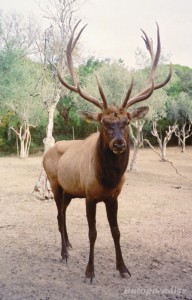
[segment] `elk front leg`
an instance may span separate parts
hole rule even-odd
[[[124,277],[128,273],[130,277],[131,275],[129,271],[125,265],[122,255],[120,244],[120,233],[117,221],[118,202],[117,199],[110,199],[105,203],[106,207],[107,215],[111,231],[115,246],[116,256],[116,266],[117,270],[119,270],[121,276]]]
[[[90,280],[90,283],[92,283],[94,276],[95,278],[94,267],[94,247],[97,235],[96,226],[96,202],[93,200],[86,199],[86,210],[87,218],[89,229],[89,239],[90,245],[89,260],[86,269],[86,273],[85,271],[86,278]]]

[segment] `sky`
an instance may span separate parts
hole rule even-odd
[[[141,37],[141,27],[155,42],[156,38],[156,26],[155,22],[158,22],[160,29],[162,49],[165,54],[170,56],[171,63],[192,67],[192,0],[102,0],[86,0],[77,13],[77,18],[82,18],[82,25],[88,23],[81,39],[83,50],[86,55],[94,56],[98,58],[102,58],[123,59],[129,67],[135,67],[135,52],[138,47],[145,49],[144,43]],[[40,9],[34,0],[0,0],[0,8],[4,11],[18,11],[23,13],[30,12],[40,15]],[[42,3],[47,0],[37,0]]]

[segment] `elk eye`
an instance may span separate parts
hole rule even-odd
[[[114,130],[114,128],[110,126],[106,126],[106,128],[109,132],[113,132]]]
[[[121,123],[119,127],[120,129],[124,129],[129,123],[128,119],[126,122]]]
[[[109,133],[113,133],[114,129],[111,125],[112,124],[108,124],[106,123],[105,122],[104,127],[108,132]]]
[[[126,127],[126,123],[122,123],[122,125],[121,123],[119,127],[122,129]]]

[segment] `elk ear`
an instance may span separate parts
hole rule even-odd
[[[128,112],[128,119],[131,120],[135,120],[144,118],[147,113],[148,113],[149,109],[149,107],[147,106],[142,106],[144,107],[140,107],[131,112]]]
[[[83,111],[78,111],[78,113],[82,119],[84,119],[87,123],[94,122],[100,122],[100,113],[94,113]]]

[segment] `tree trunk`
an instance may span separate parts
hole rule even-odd
[[[130,171],[132,172],[136,172],[137,168],[136,170],[137,161],[139,146],[138,142],[136,140],[134,143],[134,150],[132,159],[130,165]]]
[[[25,141],[23,137],[21,137],[20,142],[20,152],[19,156],[21,159],[26,158],[25,145]]]
[[[167,144],[165,143],[164,142],[161,148],[161,156],[163,161],[167,160],[166,159],[166,148]]]
[[[19,139],[17,134],[16,137],[16,141],[17,153],[18,159],[19,157],[19,140],[18,142]]]
[[[181,152],[184,153],[185,152],[186,138],[186,124],[182,125],[182,128],[180,134],[180,138]]]
[[[28,137],[28,141],[26,147],[27,156],[29,156],[29,151],[31,143],[31,135],[29,131]]]
[[[74,141],[75,139],[75,137],[74,126],[72,126],[72,135]]]
[[[177,136],[178,140],[178,146],[181,146],[181,139],[180,134]]]
[[[183,153],[185,152],[186,148],[186,139],[190,137],[192,135],[191,126],[192,128],[192,124],[191,122],[188,126],[188,129],[186,129],[187,123],[183,124],[180,130],[178,125],[176,128],[175,133],[175,134],[179,141],[180,141],[181,151]]]
[[[131,125],[136,129],[136,132],[135,137],[131,126],[129,127],[130,129],[130,135],[134,145],[133,157],[132,157],[130,165],[130,171],[132,172],[136,172],[137,168],[137,160],[139,148],[142,144],[143,137],[142,136],[142,132],[145,121],[138,120],[138,121]]]
[[[56,105],[54,105],[56,104],[52,105],[48,111],[48,124],[47,129],[46,136],[43,141],[44,145],[44,154],[54,145],[55,141],[54,137],[53,139],[53,134],[54,118],[54,114]]]
[[[7,140],[10,142],[12,138],[12,133],[10,125],[8,123],[7,132]]]
[[[30,125],[26,123],[25,124],[20,126],[19,131],[15,130],[12,126],[11,129],[15,132],[16,136],[17,148],[17,153],[19,157],[19,158],[23,159],[28,158],[29,154],[30,142],[31,142]]]
[[[156,137],[160,148],[161,155],[162,161],[166,161],[166,149],[167,145],[171,138],[173,133],[176,130],[177,126],[175,123],[173,126],[168,126],[168,131],[166,131],[166,134],[164,138],[162,136],[161,139],[157,130],[157,122],[155,121],[153,121],[153,130],[151,131],[152,135]]]
[[[38,199],[43,200],[48,200],[53,199],[53,195],[50,184],[45,171],[43,167],[42,165],[38,181],[34,188],[34,190],[33,192]]]
[[[53,199],[53,195],[50,184],[45,171],[42,163],[41,168],[41,169],[38,181],[34,188],[34,190],[33,192],[38,199],[43,200]],[[49,108],[48,113],[48,119],[47,134],[43,141],[44,145],[44,155],[55,143],[55,138],[54,140],[52,133],[53,135],[54,117],[54,113],[56,105],[55,103]]]
[[[181,144],[181,152],[184,153],[185,153],[186,145],[185,139],[184,138]]]
[[[190,138],[191,133],[190,135],[190,130],[191,126],[190,125],[188,131],[186,131],[186,125],[188,124],[184,124],[183,126],[182,124],[182,128],[180,134],[180,138],[181,152],[183,153],[185,152],[186,144],[186,140],[189,136]]]

